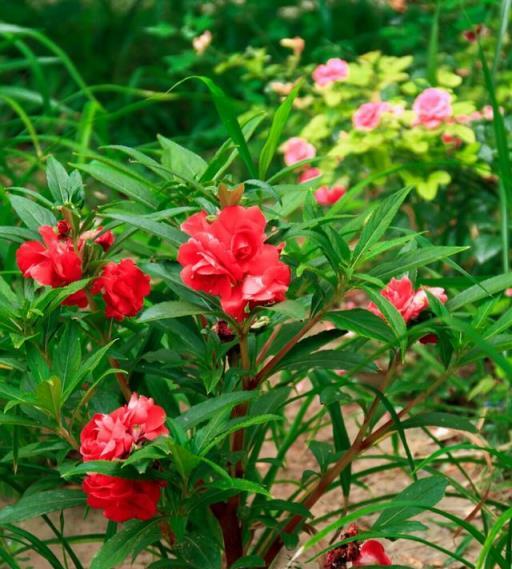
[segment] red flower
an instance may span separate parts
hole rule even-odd
[[[117,458],[122,458],[128,455],[135,441],[129,427],[126,422],[126,416],[125,407],[122,407],[109,414],[95,414],[82,431],[80,438],[81,442],[80,451],[84,461],[99,460],[111,460]]]
[[[113,233],[109,230],[101,234],[103,227],[99,226],[98,228],[91,230],[85,232],[80,235],[80,247],[88,240],[94,240],[94,242],[102,247],[105,252],[108,251],[113,244],[115,240]]]
[[[169,431],[165,425],[166,415],[163,408],[155,404],[153,399],[133,393],[127,405],[122,408],[125,410],[125,422],[129,427],[135,442],[139,443],[142,441],[151,441],[160,436],[168,435]]]
[[[150,278],[139,269],[131,259],[124,259],[117,264],[113,262],[109,262],[103,269],[101,276],[94,281],[91,290],[93,294],[102,293],[106,306],[106,314],[108,318],[113,318],[117,320],[121,320],[126,317],[135,316],[141,309],[143,305],[144,299],[150,292]]]
[[[71,239],[64,237],[59,237],[51,226],[43,226],[38,230],[44,242],[30,241],[22,244],[15,253],[18,266],[25,278],[32,278],[39,284],[55,288],[64,286],[82,278],[82,262],[80,257],[74,249]]]
[[[86,308],[89,301],[85,290],[82,289],[72,294],[65,299],[61,304],[69,306],[77,306],[80,308]]]
[[[184,267],[181,273],[182,280],[189,287],[219,296],[224,311],[241,321],[251,306],[284,300],[290,280],[290,269],[279,260],[280,248],[265,243],[265,229],[266,221],[259,207],[230,206],[223,209],[215,220],[209,223],[205,212],[194,215],[182,225],[182,229],[191,236],[188,242],[181,246],[178,253],[178,261]]]
[[[386,287],[381,291],[381,295],[389,301],[400,313],[406,323],[417,318],[423,310],[427,309],[429,305],[427,291],[444,304],[447,300],[447,296],[443,288],[437,287],[428,287],[415,291],[409,278],[405,276],[400,279],[392,278]],[[384,317],[375,304],[371,302],[368,306],[369,310],[378,316]]]
[[[381,543],[375,540],[369,540],[364,542],[360,549],[358,557],[353,560],[353,566],[367,566],[371,565],[384,566],[392,565],[392,561],[386,553],[384,548]]]
[[[165,425],[166,415],[164,409],[154,403],[153,399],[133,393],[127,405],[119,408],[109,414],[96,414],[82,430],[80,451],[84,461],[97,460],[110,460],[124,458],[129,454],[134,446],[147,441],[151,441],[160,436],[168,435],[168,430]]]
[[[316,200],[318,204],[323,206],[327,206],[331,205],[335,203],[344,196],[346,192],[346,188],[342,186],[335,186],[330,188],[327,186],[321,186],[314,194]]]
[[[83,482],[82,488],[87,497],[87,503],[90,507],[104,510],[104,516],[108,519],[115,522],[124,522],[131,519],[148,520],[154,517],[157,513],[157,506],[160,496],[162,483],[157,481],[143,480],[131,480],[95,473],[87,475]]]

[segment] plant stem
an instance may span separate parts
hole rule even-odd
[[[376,395],[365,415],[365,418],[351,446],[331,468],[327,471],[314,488],[305,495],[300,503],[309,510],[327,490],[332,483],[359,453],[366,448],[365,434],[372,420],[379,405],[380,400]],[[275,558],[283,546],[283,542],[280,536],[277,536],[271,543],[264,557],[266,567],[270,567]],[[384,391],[388,387],[395,375],[399,361],[399,356],[394,356],[380,390]],[[293,532],[303,519],[302,515],[296,515],[288,522],[280,533],[289,533]]]

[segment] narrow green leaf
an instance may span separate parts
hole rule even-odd
[[[276,151],[285,126],[287,122],[295,99],[302,85],[303,81],[301,80],[294,86],[292,90],[276,111],[273,118],[270,130],[260,154],[259,161],[259,179],[264,180]]]
[[[196,305],[183,301],[166,301],[152,306],[145,310],[138,319],[140,323],[149,322],[165,319],[204,314],[208,313],[208,308]]]
[[[41,492],[22,497],[16,504],[4,507],[0,512],[0,525],[4,525],[10,523],[15,523],[56,511],[78,506],[83,506],[86,500],[84,494],[80,490],[60,489]]]

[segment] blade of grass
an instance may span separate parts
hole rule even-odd
[[[437,81],[438,54],[439,46],[439,23],[441,7],[441,1],[437,0],[431,28],[427,57],[427,78],[431,86],[437,86]]]

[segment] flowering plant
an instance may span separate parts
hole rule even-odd
[[[411,188],[388,192],[368,206],[347,208],[343,189],[325,188],[314,193],[306,183],[279,184],[289,168],[267,175],[275,161],[295,92],[276,111],[258,158],[248,142],[260,118],[241,127],[220,90],[204,77],[231,137],[209,161],[163,136],[152,152],[118,145],[77,166],[88,182],[50,158],[47,165],[48,187],[7,189],[14,216],[0,232],[6,241],[3,260],[8,269],[0,280],[1,433],[5,452],[0,463],[2,479],[20,498],[0,511],[3,559],[14,560],[29,546],[60,569],[63,564],[42,540],[29,538],[19,523],[41,515],[62,547],[65,561],[84,567],[64,520],[58,528],[48,514],[86,504],[97,527],[107,527],[83,539],[97,542],[90,568],[108,569],[140,554],[146,567],[212,568],[277,567],[317,557],[327,569],[408,563],[396,543],[416,542],[462,564],[473,566],[473,553],[464,549],[470,540],[480,548],[478,560],[507,569],[505,525],[509,516],[500,484],[493,485],[488,471],[503,469],[510,459],[487,442],[486,420],[446,403],[468,384],[478,385],[491,366],[497,389],[506,384],[511,365],[502,353],[512,347],[509,312],[492,311],[512,282],[510,272],[478,281],[455,263],[466,247],[433,244],[428,237],[411,229],[402,208]],[[485,508],[486,524],[480,529],[438,505],[448,491],[470,507]],[[403,477],[400,490],[362,498],[357,490],[391,467]],[[422,536],[430,524],[447,525],[460,546],[450,549]],[[332,61],[315,74],[327,88],[347,79],[346,67]],[[421,116],[430,125],[448,115],[448,99],[443,96]],[[416,452],[411,449],[411,432],[426,432],[434,444]],[[311,149],[296,140],[283,150],[297,156],[311,155]],[[365,128],[389,107],[362,111]],[[308,454],[307,468],[293,453],[302,446]],[[323,515],[317,510],[326,494],[332,499]],[[465,484],[465,468],[471,468],[471,484]],[[478,450],[475,461],[462,451]],[[229,171],[236,157],[238,170]]]

